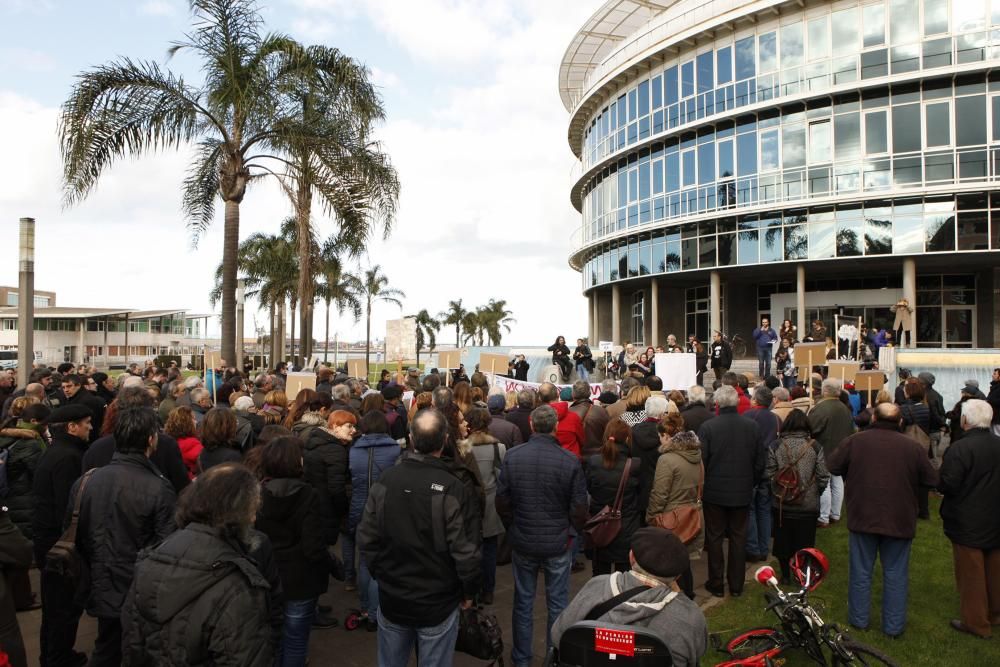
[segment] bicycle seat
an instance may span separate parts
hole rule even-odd
[[[669,648],[659,636],[644,627],[619,625],[598,621],[579,621],[563,633],[554,660],[550,663],[554,667],[590,667],[620,665],[628,665],[636,667],[668,667],[672,665],[672,658]]]

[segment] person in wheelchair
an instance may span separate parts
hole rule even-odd
[[[708,646],[707,623],[699,607],[681,592],[676,580],[689,566],[688,549],[670,530],[654,527],[638,529],[633,535],[629,557],[632,570],[596,576],[585,585],[558,618],[551,629],[551,644],[558,648],[564,634],[580,621],[599,621],[614,625],[640,627],[657,636],[668,647],[675,666],[698,665]]]

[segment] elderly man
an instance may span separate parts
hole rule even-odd
[[[788,414],[796,408],[791,402],[789,390],[783,387],[779,387],[772,390],[773,401],[771,410],[777,417],[783,423]]]
[[[821,398],[808,414],[814,437],[823,448],[827,460],[837,446],[847,437],[853,434],[855,429],[850,409],[839,400],[843,385],[838,379],[829,378],[821,382]],[[817,527],[826,528],[832,523],[839,522],[844,492],[844,480],[832,471],[830,483],[821,496],[820,511]]]
[[[835,449],[827,460],[829,473],[848,480],[846,488],[849,537],[849,568],[848,621],[854,627],[862,630],[869,627],[873,571],[876,558],[881,558],[883,574],[882,612],[882,632],[891,637],[898,637],[905,630],[910,549],[915,535],[918,509],[917,496],[920,486],[937,486],[938,476],[925,451],[915,446],[912,440],[900,432],[901,414],[898,406],[885,402],[874,409],[872,428],[848,437]]]
[[[191,399],[191,409],[194,414],[195,419],[198,426],[200,428],[207,412],[213,407],[211,395],[207,389],[200,387],[191,391],[190,395]]]
[[[255,409],[260,410],[264,404],[266,395],[274,389],[274,382],[273,377],[267,374],[262,374],[257,376],[254,382],[254,392],[252,396]]]
[[[1000,625],[1000,515],[996,512],[1000,505],[1000,439],[991,433],[993,410],[987,402],[970,398],[962,407],[961,421],[965,436],[945,450],[940,471],[940,490],[944,496],[941,507],[945,535],[952,541],[955,574],[960,600],[960,619],[951,620],[951,628],[983,638],[992,637],[992,625]]]
[[[680,413],[684,421],[684,425],[685,429],[697,433],[702,425],[715,415],[706,407],[706,393],[704,387],[697,385],[689,387],[687,398],[687,402],[680,408]]]
[[[720,414],[701,426],[697,435],[701,441],[705,474],[703,498],[706,549],[708,553],[708,579],[705,588],[716,597],[724,597],[724,580],[728,578],[730,594],[735,597],[742,594],[745,576],[748,511],[752,501],[755,487],[761,480],[766,462],[765,447],[758,423],[737,413],[738,398],[735,387],[725,385],[716,390],[714,398]],[[728,537],[728,565],[723,555],[723,540]]]
[[[491,417],[488,428],[489,434],[505,445],[509,449],[524,442],[521,430],[517,425],[505,419],[504,414],[506,403],[505,397],[501,394],[495,394],[488,397],[487,404]]]
[[[586,462],[590,456],[599,453],[603,443],[604,430],[609,420],[608,414],[604,407],[591,401],[591,387],[585,380],[577,380],[572,387],[572,402],[569,409],[577,415],[583,423],[584,433],[584,440],[582,448],[583,461]]]

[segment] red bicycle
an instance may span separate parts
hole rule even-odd
[[[749,629],[732,638],[723,646],[717,634],[710,637],[715,649],[728,655],[729,659],[716,667],[772,667],[783,664],[783,655],[790,650],[800,650],[820,666],[876,666],[896,667],[896,663],[877,649],[854,640],[836,624],[824,622],[817,612],[808,602],[808,594],[821,583],[829,569],[829,563],[825,555],[816,548],[799,550],[791,559],[792,572],[802,588],[797,592],[785,592],[779,587],[773,568],[766,566],[758,569],[755,576],[758,582],[770,589],[764,593],[768,603],[765,611],[773,611],[778,617],[781,627],[764,627]]]

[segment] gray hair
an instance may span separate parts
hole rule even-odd
[[[842,390],[842,385],[841,381],[835,378],[828,378],[823,380],[821,386],[821,395],[824,397],[838,398]]]
[[[782,387],[778,387],[771,391],[774,401],[783,402],[790,400],[790,393],[786,388]]]
[[[704,387],[696,385],[689,388],[688,393],[688,403],[698,403],[705,404],[706,394]]]
[[[531,412],[530,419],[533,433],[546,434],[551,434],[555,432],[558,419],[556,412],[550,405],[542,405]]]
[[[451,389],[446,387],[437,387],[432,394],[432,399],[434,407],[441,409],[450,407],[453,403],[453,393]]]
[[[346,384],[340,384],[332,387],[332,392],[331,394],[334,400],[345,402],[351,397],[351,389]]]
[[[980,399],[968,399],[961,407],[961,415],[965,428],[969,429],[976,428],[990,428],[993,415],[993,407],[987,402]]]
[[[723,385],[713,393],[713,399],[716,406],[720,408],[736,407],[738,404],[738,395],[735,389],[729,385]]]
[[[197,388],[192,390],[190,396],[192,403],[198,403],[203,399],[209,397],[210,395],[207,389],[201,388]]]
[[[773,401],[773,392],[764,384],[757,386],[754,390],[753,397],[754,403],[764,408],[770,408]]]
[[[517,393],[517,401],[518,407],[531,409],[534,405],[535,399],[535,393],[529,389],[523,389]]]
[[[653,395],[646,400],[644,408],[648,418],[660,418],[668,409],[668,401],[665,397],[658,395]]]
[[[572,398],[575,400],[589,399],[591,394],[590,384],[585,381],[579,380],[572,384]]]
[[[608,378],[601,382],[601,388],[602,392],[611,392],[618,396],[618,383],[614,379]]]
[[[254,383],[255,387],[261,388],[267,384],[267,383],[272,381],[270,376],[266,373],[262,373],[255,378]]]
[[[143,385],[143,379],[138,376],[127,376],[122,383],[122,387],[124,388]],[[200,378],[199,381],[200,384]]]
[[[191,376],[184,381],[184,385],[187,390],[192,390],[202,385],[202,379],[198,376]]]

